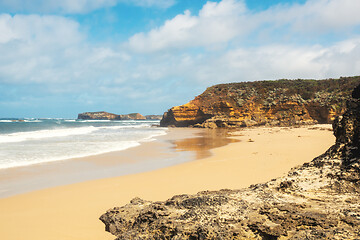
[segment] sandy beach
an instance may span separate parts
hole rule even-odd
[[[117,177],[105,178],[40,190],[0,199],[0,234],[3,239],[47,239],[114,239],[115,237],[105,231],[104,226],[98,219],[100,215],[110,208],[128,203],[132,198],[137,197],[153,201],[164,200],[178,194],[189,194],[205,190],[217,190],[227,188],[235,189],[246,187],[252,184],[264,182],[283,175],[293,167],[309,161],[321,154],[334,143],[335,139],[329,129],[331,125],[318,125],[298,128],[249,128],[234,133],[228,142],[216,142],[217,137],[210,138],[181,136],[180,131],[175,132],[169,131],[167,142],[173,144],[173,152],[193,152],[189,154],[184,154],[185,159],[179,164],[145,172]],[[155,141],[131,149],[126,156],[122,154],[115,154],[105,155],[111,158],[126,158],[126,161],[136,161],[132,158],[143,157],[160,158],[167,154],[172,154],[168,150],[169,146],[159,144]],[[98,161],[105,156],[96,156],[81,161]]]

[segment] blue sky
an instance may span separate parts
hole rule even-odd
[[[292,79],[303,78],[319,79],[358,75],[360,71],[360,16],[357,11],[360,7],[360,0],[222,0],[214,1],[190,0],[0,0],[0,117],[56,117],[75,118],[79,112],[103,110],[120,114],[139,112],[143,114],[161,114],[170,107],[186,103],[212,85],[221,83],[288,78]]]

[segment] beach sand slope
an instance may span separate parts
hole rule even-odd
[[[144,173],[91,181],[52,188],[6,198],[0,200],[0,234],[2,239],[12,240],[19,239],[30,239],[45,240],[57,239],[68,240],[115,239],[112,235],[104,231],[104,225],[98,219],[101,214],[111,207],[125,204],[135,197],[155,201],[165,200],[176,194],[194,194],[203,190],[217,190],[227,188],[236,189],[247,187],[251,184],[262,183],[284,174],[293,167],[308,161],[321,154],[335,142],[332,132],[328,130],[329,125],[295,128],[255,128],[245,129],[233,134],[233,137],[241,141],[211,150],[214,155],[210,157]],[[143,148],[150,154],[156,154],[147,148]],[[138,150],[143,151],[141,145]]]

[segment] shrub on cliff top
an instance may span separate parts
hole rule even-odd
[[[286,89],[286,94],[290,95],[299,94],[302,98],[306,100],[314,98],[317,92],[326,92],[340,96],[344,96],[345,97],[350,96],[352,91],[354,87],[360,84],[360,76],[353,77],[342,77],[338,79],[315,80],[303,79],[290,80],[286,79],[261,81],[245,82],[223,84],[219,84],[208,88],[205,92],[210,95],[213,93],[217,95],[222,93],[231,92],[239,95],[237,89],[245,89],[247,95],[250,94],[251,90],[255,90],[260,97],[266,96],[271,92],[279,92],[275,90],[282,89]],[[359,90],[359,99],[360,97],[360,88]]]

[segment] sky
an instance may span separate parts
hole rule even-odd
[[[215,84],[234,82],[283,79],[320,79],[360,75],[360,0],[220,0],[216,1],[192,0],[0,0],[0,118],[13,117],[26,117],[43,118],[47,117],[76,118],[78,113],[90,111],[106,111],[119,114],[138,112],[142,114],[161,114],[173,106],[184,104],[203,92],[206,88]]]

